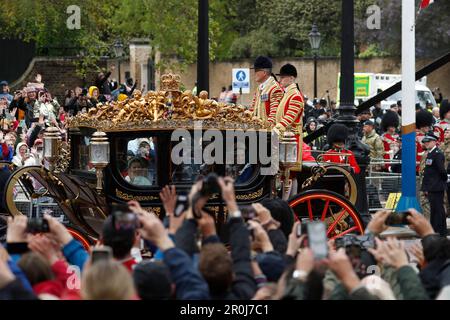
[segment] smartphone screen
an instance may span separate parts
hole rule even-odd
[[[187,195],[185,195],[181,194],[177,196],[177,200],[174,212],[175,217],[177,217],[181,216],[182,213],[188,209],[189,205],[189,203]]]
[[[407,218],[410,214],[410,212],[408,211],[403,211],[401,212],[392,212],[388,217],[386,220],[385,224],[388,225],[404,225],[408,224],[408,222]]]
[[[324,223],[320,221],[315,221],[307,223],[307,229],[309,245],[310,248],[313,252],[315,259],[318,260],[326,258],[328,255],[328,248],[326,231],[326,227]]]

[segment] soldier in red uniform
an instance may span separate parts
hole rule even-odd
[[[427,133],[432,130],[433,120],[433,115],[427,111],[422,109],[416,112],[416,163],[420,163],[423,154],[425,150],[422,144],[422,140]],[[419,165],[416,165],[416,172],[420,171],[419,170]]]
[[[444,100],[443,100],[440,106],[439,112],[441,120],[439,123],[439,127],[445,132],[446,130],[450,130],[450,104],[448,100],[446,99]]]
[[[399,117],[397,113],[392,111],[387,111],[383,116],[381,123],[381,127],[384,133],[381,136],[384,146],[385,153],[383,157],[387,162],[393,159],[394,156],[399,149],[399,135],[397,131],[399,124]],[[389,171],[390,166],[389,162],[385,165],[385,169]]]
[[[327,136],[327,140],[331,148],[322,157],[323,161],[344,164],[349,164],[353,170],[356,174],[360,173],[360,168],[356,161],[355,157],[352,151],[345,149],[345,142],[349,134],[348,128],[342,124],[334,124],[328,129]]]

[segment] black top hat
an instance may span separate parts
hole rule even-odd
[[[296,78],[297,76],[297,71],[295,67],[291,64],[288,63],[288,64],[283,65],[280,70],[280,73],[275,75],[279,76],[292,76]]]
[[[431,131],[427,133],[422,140],[422,143],[427,142],[433,141],[437,141],[438,139],[432,131]]]
[[[272,63],[271,59],[265,56],[259,56],[255,59],[254,66],[254,67],[250,69],[272,69]]]

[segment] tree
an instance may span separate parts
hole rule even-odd
[[[260,0],[254,0],[255,5],[251,19],[247,19],[245,25],[235,24],[241,36],[235,40],[231,49],[232,57],[254,57],[260,52],[269,52],[274,56],[303,56],[311,53],[308,35],[314,22],[317,24],[322,35],[321,55],[339,55],[340,48],[341,3],[337,1],[326,1],[314,0],[306,1],[286,0],[282,1]],[[365,0],[356,0],[355,5],[355,13],[357,17],[361,16],[371,1]],[[237,7],[243,3],[250,0],[243,0],[229,3]],[[261,43],[263,47],[251,46],[255,43]],[[249,21],[253,22],[250,26]]]
[[[417,16],[416,25],[416,53],[418,57],[436,57],[447,52],[450,44],[450,27],[448,23],[450,16],[450,1],[437,1],[424,10]],[[401,1],[396,1],[382,0],[377,2],[381,9],[381,29],[377,30],[368,30],[365,25],[363,20],[358,20],[356,33],[361,43],[378,43],[380,51],[385,51],[393,55],[398,55],[401,51]],[[418,10],[420,1],[416,0],[416,7]]]

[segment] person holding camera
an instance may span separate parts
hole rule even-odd
[[[37,92],[36,88],[32,87],[24,87],[23,90],[15,92],[13,100],[9,107],[10,111],[16,110],[16,114],[14,116],[19,120],[24,119],[27,127],[31,127],[32,122],[36,121],[34,114],[34,106],[36,102]]]
[[[201,276],[199,271],[194,265],[190,256],[185,251],[178,247],[169,235],[168,231],[164,226],[160,219],[155,215],[142,212],[137,203],[133,204],[133,210],[138,213],[138,217],[140,225],[139,230],[140,236],[154,245],[162,252],[162,259],[164,263],[168,268],[170,273],[170,277],[175,285],[175,297],[180,300],[209,299],[210,297],[207,283]]]
[[[428,152],[425,161],[425,167],[422,181],[421,190],[425,195],[427,197],[430,204],[430,221],[433,228],[435,230],[442,236],[446,236],[447,234],[446,214],[444,206],[444,194],[447,189],[447,171],[445,167],[445,157],[441,150],[436,146],[438,139],[433,132],[428,132],[422,140],[422,143]]]

